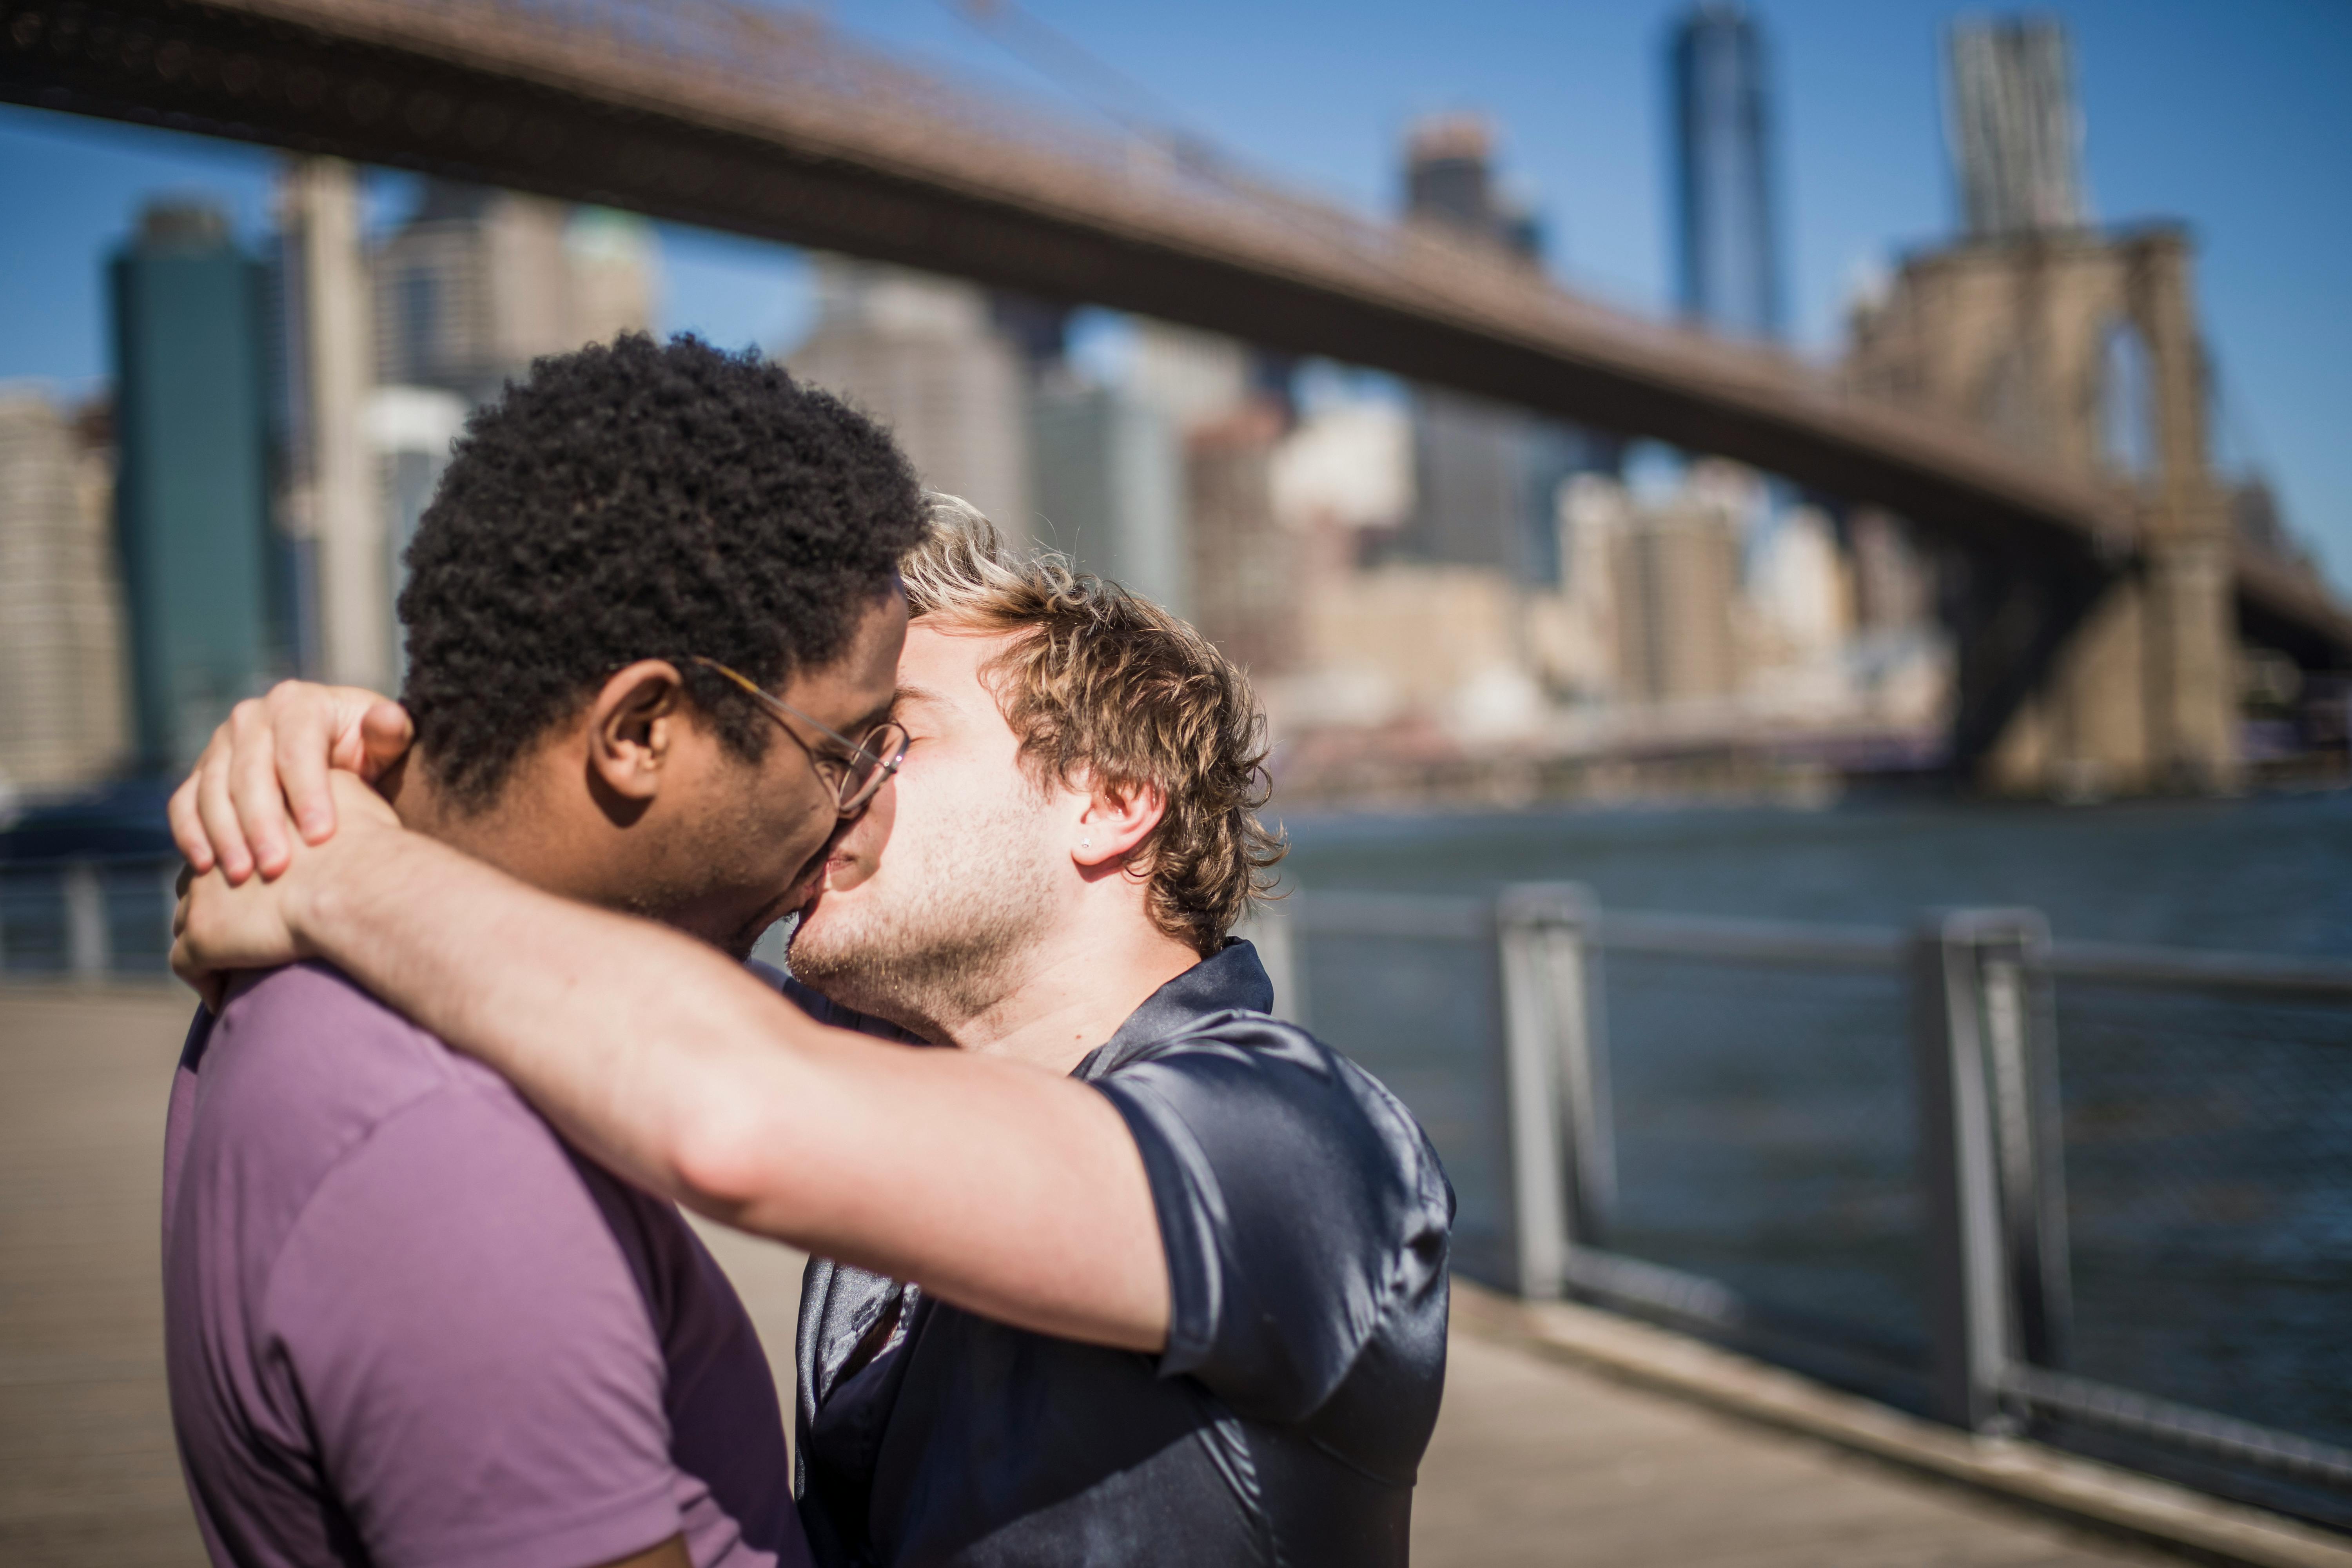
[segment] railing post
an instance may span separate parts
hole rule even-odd
[[[1596,1241],[1614,1185],[1609,1142],[1605,1068],[1601,1063],[1588,968],[1594,905],[1585,889],[1566,883],[1507,888],[1496,901],[1496,922],[1502,1013],[1511,1237],[1520,1294],[1546,1298],[1561,1295],[1573,1246]]]
[[[1259,904],[1244,920],[1234,933],[1252,942],[1273,986],[1273,1015],[1303,1028],[1310,1027],[1291,901],[1307,896],[1294,892],[1282,902]]]
[[[2050,940],[2046,921],[2035,910],[2011,911],[1977,942],[1992,1095],[2004,1254],[2015,1354],[2026,1363],[2051,1369],[2063,1368],[2071,1322],[2071,1289],[2053,992],[2046,963]]]
[[[2049,1059],[2035,1037],[2046,1037],[2038,956],[2047,943],[2046,924],[2032,910],[1959,910],[1931,914],[1915,937],[1912,957],[1914,1040],[1922,1183],[1927,1207],[1931,1407],[1938,1417],[1974,1431],[2000,1430],[2007,1424],[2002,1399],[2012,1371],[2054,1343],[2052,1305],[2063,1315],[2063,1243],[2053,1163],[2044,1158],[2051,1101],[2039,1087],[2033,1063]]]
[[[78,979],[103,978],[110,966],[110,935],[102,886],[95,866],[88,862],[74,862],[65,866],[60,881],[65,921],[67,970]]]

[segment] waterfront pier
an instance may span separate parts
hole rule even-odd
[[[1531,1563],[1643,1565],[1961,1563],[2041,1568],[2177,1559],[2115,1532],[2120,1521],[2198,1542],[2207,1561],[2352,1565],[2352,1551],[2325,1534],[2054,1457],[2045,1464],[2021,1444],[1981,1450],[2019,1483],[2003,1491],[1936,1468],[1935,1442],[1955,1454],[1979,1450],[1918,1423],[1671,1334],[1580,1309],[1520,1305],[1468,1285],[1458,1301],[1447,1395],[1416,1505],[1415,1560],[1430,1568]],[[26,984],[0,994],[0,1559],[16,1568],[193,1568],[204,1561],[173,1452],[162,1363],[157,1230],[162,1131],[171,1072],[193,1004],[184,990],[163,983],[109,985]],[[757,1319],[781,1378],[788,1379],[798,1259],[783,1248],[708,1230]],[[2104,1520],[2081,1489],[2104,1486]]]

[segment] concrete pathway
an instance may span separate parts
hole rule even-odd
[[[157,1234],[161,1136],[169,1078],[192,1007],[184,992],[0,988],[0,1563],[15,1568],[189,1568],[203,1562],[173,1453],[163,1380]],[[1585,1563],[1620,1568],[1995,1565],[2038,1568],[2151,1560],[1984,1501],[1491,1342],[1456,1333],[1444,1411],[1417,1501],[1414,1561],[1424,1568]],[[784,1249],[723,1234],[713,1244],[749,1302],[787,1389],[798,1260]]]
[[[1450,1346],[1446,1397],[1416,1502],[1413,1562],[1422,1568],[1533,1568],[1538,1565],[1659,1565],[1663,1568],[1924,1568],[1927,1565],[2054,1568],[2162,1561],[1832,1450],[1457,1331]]]

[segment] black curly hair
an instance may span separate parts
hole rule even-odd
[[[525,749],[578,708],[610,672],[637,658],[701,655],[730,666],[772,690],[796,669],[822,668],[842,654],[858,619],[926,530],[926,513],[914,472],[882,426],[752,353],[730,355],[688,335],[662,344],[636,333],[534,363],[527,379],[472,416],[405,557],[410,575],[397,605],[407,636],[408,667],[403,696],[432,779],[462,811],[491,806]],[[689,665],[679,672],[730,752],[756,762],[772,738],[770,722],[725,679]]]

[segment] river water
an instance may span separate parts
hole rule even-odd
[[[2074,1371],[2244,1418],[2352,1446],[2352,1007],[2228,1002],[2070,984],[2056,994],[2074,1316],[2064,1360]],[[2352,960],[2352,792],[2075,808],[1865,800],[1812,811],[1764,808],[1576,809],[1517,814],[1290,816],[1286,880],[1297,889],[1466,893],[1519,881],[1571,880],[1591,888],[1604,909],[1906,928],[1935,906],[2032,906],[2064,937]],[[1602,975],[1619,1185],[1607,1237],[1615,1249],[1728,1282],[1756,1300],[1898,1359],[1924,1354],[1920,1210],[1903,978],[1612,954]],[[1459,1254],[1474,1274],[1496,1266],[1500,1168],[1491,1051],[1496,1022],[1486,957],[1470,943],[1395,938],[1309,942],[1301,963],[1313,1026],[1392,1084],[1433,1131],[1460,1194]]]

